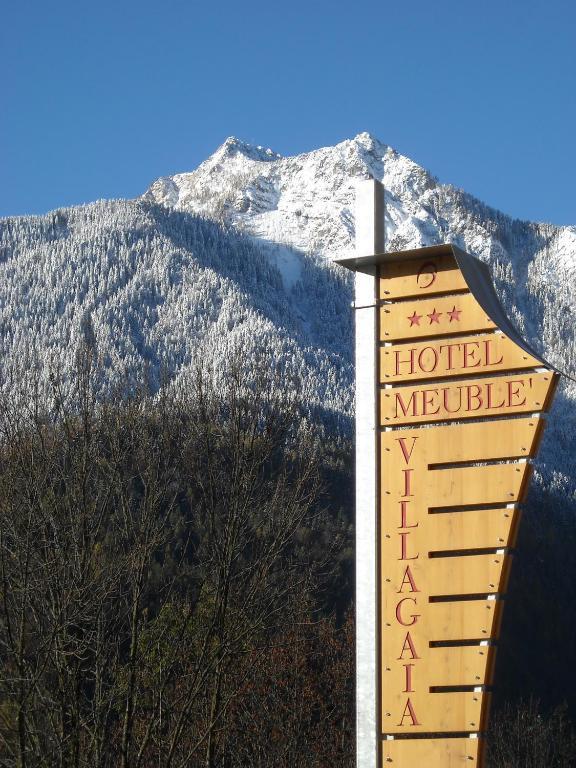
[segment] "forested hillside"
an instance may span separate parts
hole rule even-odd
[[[388,250],[452,241],[487,262],[504,307],[529,342],[560,371],[576,372],[576,228],[516,221],[435,178],[367,133],[337,145],[288,159],[230,138],[195,171],[158,180],[136,201],[109,201],[0,221],[0,764],[8,766],[268,768],[350,768],[354,763],[352,279],[332,259],[350,254],[354,239],[353,181],[370,175],[385,181]],[[576,654],[576,559],[576,385],[565,376],[549,419],[521,529],[499,651],[490,768],[569,768],[576,760],[576,670],[561,661]]]
[[[0,222],[0,323],[1,387],[9,392],[22,362],[44,375],[51,366],[69,378],[71,367],[70,349],[83,335],[93,336],[103,361],[100,384],[104,393],[126,377],[137,382],[145,374],[155,387],[172,386],[184,390],[196,357],[212,361],[218,378],[223,364],[240,342],[248,350],[270,345],[276,366],[288,385],[298,390],[313,420],[321,420],[330,431],[350,434],[353,405],[351,279],[332,259],[350,252],[353,242],[353,180],[370,175],[385,180],[387,247],[393,250],[451,240],[487,262],[506,310],[533,346],[562,371],[576,371],[575,312],[576,230],[512,220],[459,190],[438,183],[428,172],[365,133],[355,139],[289,159],[231,138],[195,171],[158,180],[139,200],[99,202],[35,217],[10,218]],[[559,393],[537,466],[536,478],[571,507],[574,500],[576,463],[572,440],[576,420],[576,388],[566,379]]]

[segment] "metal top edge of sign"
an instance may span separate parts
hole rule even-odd
[[[454,245],[449,246],[471,292],[482,308],[497,326],[514,342],[528,353],[541,362],[553,372],[559,374],[558,370],[529,345],[506,314],[495,291],[489,269],[483,262]]]
[[[369,268],[388,262],[402,259],[409,260],[425,257],[430,257],[446,255],[454,255],[452,244],[441,244],[439,245],[427,246],[416,249],[392,252],[384,252],[372,255],[347,257],[339,259],[335,259],[333,263],[335,263],[352,271],[358,271],[373,274],[374,270]]]
[[[364,256],[355,256],[334,260],[337,264],[352,271],[361,272],[375,276],[377,267],[384,263],[401,260],[409,261],[418,259],[445,256],[453,256],[473,296],[491,319],[512,341],[555,373],[560,374],[560,371],[529,345],[506,314],[494,289],[490,272],[487,266],[480,260],[451,243],[446,243],[402,251],[387,252]]]

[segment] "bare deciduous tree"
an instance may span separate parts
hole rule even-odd
[[[302,426],[295,399],[277,375],[260,365],[248,377],[241,356],[232,361],[221,386],[200,366],[186,398],[138,393],[99,403],[95,395],[97,372],[94,349],[86,343],[78,356],[77,376],[71,387],[54,376],[50,402],[36,394],[17,406],[3,401],[0,416],[0,661],[0,755],[4,766],[159,766],[220,765],[223,755],[226,717],[233,703],[237,706],[252,670],[283,630],[309,615],[318,575],[331,555],[323,540],[319,502],[318,445]]]

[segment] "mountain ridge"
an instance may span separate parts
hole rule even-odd
[[[451,241],[488,264],[500,301],[526,340],[556,367],[573,374],[576,369],[575,300],[576,266],[576,228],[514,220],[451,185],[441,184],[433,175],[366,132],[335,145],[288,157],[231,137],[193,171],[159,178],[135,200],[101,201],[32,217],[11,217],[0,221],[0,386],[7,392],[23,359],[43,370],[49,363],[70,371],[70,350],[81,338],[84,319],[89,315],[103,364],[102,386],[109,389],[123,374],[137,380],[147,368],[159,387],[164,368],[171,386],[184,387],[199,352],[221,376],[227,359],[239,343],[256,353],[262,346],[270,350],[288,380],[295,382],[310,410],[336,429],[350,431],[353,403],[351,277],[332,260],[352,253],[354,233],[353,198],[355,180],[371,176],[385,182],[387,250],[400,250]],[[576,388],[565,380],[553,411],[537,470],[545,485],[574,500],[576,469],[571,435],[576,425]]]

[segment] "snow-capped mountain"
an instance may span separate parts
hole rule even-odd
[[[24,361],[57,364],[66,372],[75,357],[70,353],[90,322],[105,368],[104,387],[125,373],[138,377],[145,365],[159,381],[164,372],[175,387],[185,386],[196,354],[213,361],[217,369],[240,343],[246,350],[267,347],[289,382],[296,382],[311,410],[333,428],[349,429],[353,406],[351,276],[331,261],[351,253],[354,232],[353,187],[356,178],[373,176],[385,182],[387,249],[393,250],[450,241],[487,262],[507,312],[531,344],[562,371],[576,372],[575,323],[576,229],[513,220],[454,187],[444,185],[419,166],[365,133],[336,145],[286,159],[268,149],[251,146],[231,138],[194,171],[158,179],[138,200],[102,202],[56,211],[45,216],[9,218],[0,222],[0,348],[4,389]],[[576,422],[576,386],[566,379],[557,397],[539,464],[546,485],[573,498],[576,484],[574,429]]]

